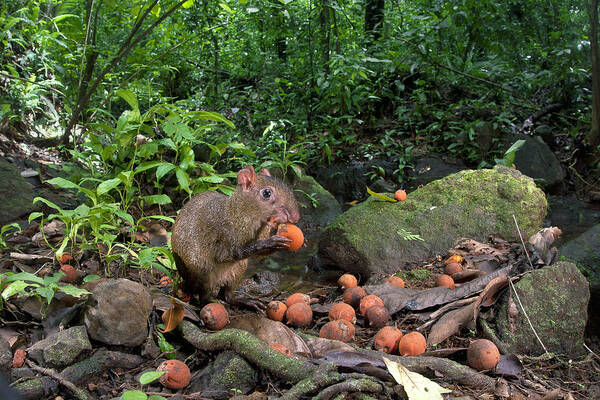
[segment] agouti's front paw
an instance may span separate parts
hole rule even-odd
[[[276,234],[267,239],[270,248],[275,249],[287,249],[292,241],[292,240],[288,238],[281,235]]]

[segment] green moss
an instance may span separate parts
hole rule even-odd
[[[433,276],[432,272],[428,270],[424,269],[415,269],[413,270],[408,271],[404,272],[401,272],[397,274],[395,274],[399,276],[403,279],[411,281],[425,281],[432,278]]]

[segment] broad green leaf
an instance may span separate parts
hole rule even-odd
[[[412,372],[407,369],[399,363],[390,360],[385,357],[382,357],[390,373],[398,384],[402,385],[410,400],[443,400],[442,393],[451,393],[452,391],[441,386],[418,373]]]
[[[392,198],[382,194],[374,192],[369,188],[367,186],[367,192],[372,196],[381,200],[387,201],[390,202],[397,202],[396,200]]]
[[[99,279],[101,279],[101,276],[97,275],[86,275],[83,279],[83,283],[85,283]]]
[[[31,284],[23,281],[16,281],[14,282],[13,282],[7,286],[5,288],[2,292],[2,298],[5,300],[16,294],[23,293],[25,288],[38,285]]]
[[[60,15],[51,19],[50,22],[57,23],[58,23],[65,19],[70,18],[80,18],[76,15],[72,14],[62,14],[64,15]]]
[[[138,390],[127,390],[121,395],[120,399],[123,400],[147,400],[148,396],[143,392]]]
[[[29,215],[28,222],[30,223],[34,220],[38,218],[43,216],[43,213],[41,212],[33,212]]]
[[[140,384],[145,385],[155,381],[165,374],[165,371],[150,371],[143,373],[139,378],[139,380]]]
[[[198,119],[209,120],[218,122],[222,122],[234,129],[235,127],[234,123],[220,114],[216,112],[200,111],[196,111],[192,113],[193,119]]]
[[[45,181],[44,183],[48,183],[58,187],[60,188],[75,189],[81,189],[81,186],[78,185],[68,180],[61,177],[56,177]]]
[[[224,9],[224,10],[230,14],[233,14],[234,12],[227,4],[223,3],[219,3],[220,7]]]
[[[133,110],[137,110],[139,114],[139,108],[138,101],[134,93],[131,91],[127,89],[121,89],[116,92],[117,95],[123,99],[130,105]]]
[[[166,163],[162,161],[152,161],[150,162],[146,162],[139,165],[134,171],[135,174],[160,166]]]
[[[216,175],[211,175],[209,176],[203,176],[198,178],[197,177],[198,181],[212,183],[222,183],[224,180],[224,178],[220,176]]]
[[[170,163],[162,163],[162,165],[158,166],[157,170],[156,171],[156,177],[159,182],[162,177],[163,177],[174,169],[176,168],[176,166]]]
[[[122,182],[122,180],[118,178],[112,178],[101,183],[97,188],[97,195],[99,196],[104,194],[119,186]]]
[[[14,274],[5,276],[3,280],[4,282],[23,281],[28,281],[37,283],[42,285],[46,282],[44,282],[43,278],[40,277],[34,274],[27,272],[22,272]]]
[[[173,201],[171,199],[168,195],[164,194],[157,194],[159,195],[155,195],[143,196],[142,198],[147,205],[151,205],[158,204],[160,205],[169,204]]]
[[[191,8],[194,3],[195,0],[189,0],[185,2],[182,5],[183,8],[186,9]]]
[[[61,285],[63,286],[59,286],[59,290],[67,294],[78,298],[84,295],[91,294],[90,292],[84,289],[82,289],[72,285]]]
[[[183,170],[177,167],[176,172],[176,176],[180,187],[188,193],[191,193],[189,185],[189,175]]]
[[[47,304],[49,305],[54,297],[55,292],[54,291],[51,287],[44,286],[40,286],[35,289],[35,293],[36,291],[41,297],[46,299]]]
[[[167,341],[164,336],[164,335],[159,332],[155,332],[158,337],[158,345],[160,349],[165,355],[166,358],[170,359],[174,359],[176,355],[175,354],[175,350],[174,346]],[[165,329],[163,324],[157,324],[157,328],[161,329]]]
[[[164,397],[159,395],[150,395],[148,398],[148,400],[168,400]]]

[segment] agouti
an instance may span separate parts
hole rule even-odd
[[[250,256],[263,256],[288,247],[290,240],[280,235],[270,235],[272,228],[276,228],[278,224],[296,222],[300,219],[299,208],[292,192],[285,184],[271,176],[267,170],[262,170],[258,175],[250,164],[238,172],[237,180],[238,184],[233,194],[228,196],[212,191],[202,192],[195,196],[182,208],[174,224],[171,241],[177,268],[182,279],[182,289],[189,294],[198,294],[202,303],[221,296],[229,303],[234,302],[233,293],[243,276]]]

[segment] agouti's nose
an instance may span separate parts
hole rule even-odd
[[[293,223],[295,223],[299,221],[300,219],[300,214],[297,208],[292,210],[290,210],[288,217],[288,222]]]

